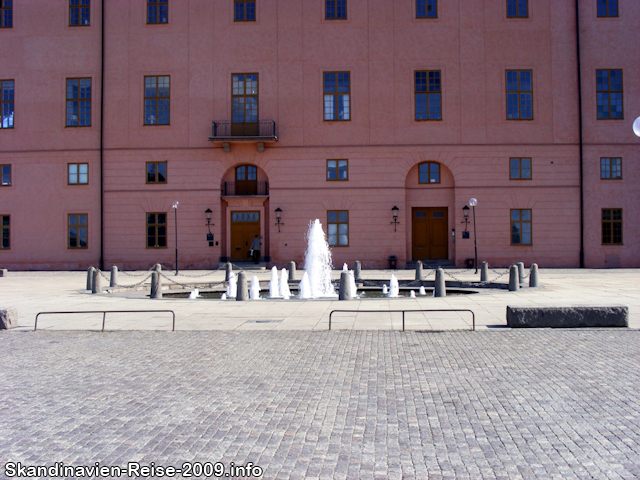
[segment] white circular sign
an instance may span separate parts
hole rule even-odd
[[[477,204],[478,203],[476,199],[475,198],[471,198],[469,202],[469,205],[473,207],[475,207]]]
[[[634,121],[633,126],[633,132],[634,132],[636,136],[640,137],[640,117],[639,117]]]

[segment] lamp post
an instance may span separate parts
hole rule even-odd
[[[282,209],[278,207],[278,208],[275,209],[275,213],[277,222],[276,224],[278,227],[278,231],[280,234],[280,226],[285,224],[281,222]]]
[[[475,207],[478,203],[476,199],[475,198],[471,198],[468,204],[472,207],[473,211],[474,234],[474,240],[475,258],[474,262],[475,268],[475,272],[477,275],[478,270],[478,266],[477,243],[476,225],[475,214]]]
[[[177,211],[179,203],[177,200],[172,206],[175,212],[175,263],[176,271],[175,275],[177,276],[179,272],[178,265],[178,258],[177,227]]]
[[[394,224],[394,232],[398,231],[397,230],[397,224],[399,224],[398,219],[399,208],[396,206],[395,205],[392,209],[392,211],[393,221],[389,223]]]
[[[633,122],[633,126],[632,126],[634,134],[639,137],[640,137],[640,117],[639,117]]]

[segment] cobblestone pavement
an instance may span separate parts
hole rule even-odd
[[[46,463],[122,465],[135,461],[158,465],[179,465],[184,461],[253,463],[263,467],[265,479],[395,479],[623,479],[640,478],[640,330],[539,330],[432,333],[377,331],[306,332],[300,331],[134,332],[0,332],[0,360],[3,370],[0,385],[0,476],[5,476],[6,461],[38,466]]]

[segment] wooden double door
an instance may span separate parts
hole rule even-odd
[[[251,260],[248,255],[252,241],[257,234],[260,238],[260,211],[235,211],[231,213],[231,250],[230,254],[231,260],[236,262],[241,261],[245,262]],[[264,253],[261,249],[261,255]],[[264,245],[260,248],[263,249]]]
[[[412,257],[413,261],[422,260],[448,259],[448,211],[447,207],[435,207],[423,208],[412,208]]]

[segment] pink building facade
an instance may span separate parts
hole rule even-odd
[[[417,260],[463,265],[474,256],[475,239],[479,258],[498,268],[519,261],[547,267],[640,267],[640,140],[632,131],[633,120],[640,115],[639,3],[627,0],[505,0],[437,2],[428,0],[243,0],[109,0],[104,6],[97,0],[20,0],[0,8],[0,68],[2,124],[0,139],[2,248],[0,267],[12,269],[82,269],[93,266],[146,269],[158,262],[173,267],[177,242],[180,268],[217,268],[220,262],[246,260],[252,237],[262,236],[261,259],[274,265],[303,260],[309,221],[319,218],[330,240],[335,266],[360,260],[365,268],[386,268],[394,255],[400,268]],[[466,222],[464,208],[472,197],[478,199]]]

